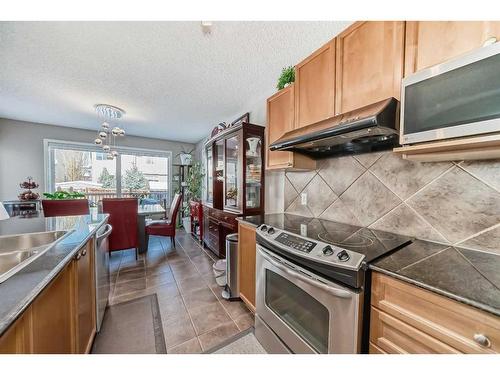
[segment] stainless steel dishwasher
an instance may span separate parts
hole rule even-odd
[[[97,232],[95,239],[95,270],[96,292],[96,329],[98,333],[100,331],[102,322],[106,308],[108,304],[110,289],[109,255],[109,240],[108,238],[112,231],[112,225],[105,223]]]

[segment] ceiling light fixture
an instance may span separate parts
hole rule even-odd
[[[125,136],[125,130],[117,126],[111,127],[110,123],[119,120],[124,116],[125,112],[123,109],[107,104],[96,104],[94,107],[99,118],[103,121],[94,142],[97,145],[102,146],[103,151],[107,154],[107,159],[114,159],[118,154],[116,147],[116,138],[119,136]]]

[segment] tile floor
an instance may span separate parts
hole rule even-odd
[[[115,304],[149,294],[156,293],[158,297],[165,339],[168,353],[197,353],[204,352],[254,325],[253,316],[243,303],[238,301],[228,302],[221,297],[221,289],[216,283],[212,271],[212,264],[218,258],[209,251],[204,249],[181,229],[176,236],[176,249],[172,247],[169,239],[155,236],[150,236],[149,251],[136,260],[134,250],[127,250],[113,253],[110,260],[112,283],[110,304]]]

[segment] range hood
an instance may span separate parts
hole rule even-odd
[[[351,154],[365,153],[386,150],[399,146],[399,133],[397,126],[399,115],[399,102],[394,98],[389,98],[347,113],[338,115],[308,126],[285,133],[282,137],[270,145],[270,151],[291,151],[309,156],[314,159]]]

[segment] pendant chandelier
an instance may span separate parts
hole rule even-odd
[[[102,122],[96,138],[94,141],[95,144],[102,147],[103,152],[106,153],[106,157],[110,160],[114,158],[119,154],[116,148],[117,138],[125,136],[125,130],[113,124],[122,118],[126,112],[122,109],[108,104],[96,104],[94,107],[99,118]]]

